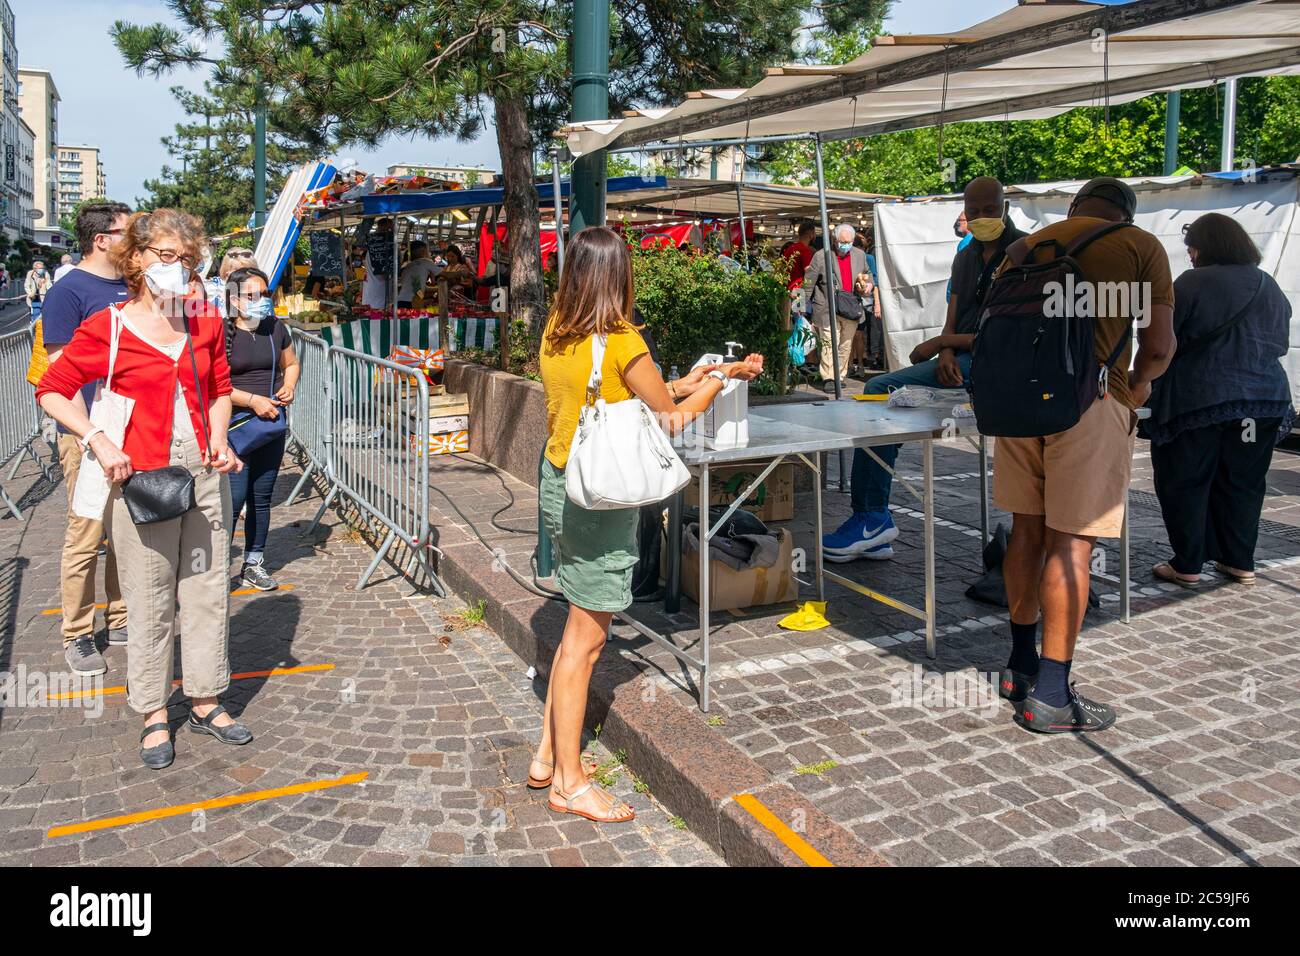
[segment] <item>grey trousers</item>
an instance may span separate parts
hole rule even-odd
[[[215,697],[229,686],[229,539],[232,513],[229,483],[223,475],[202,466],[197,440],[189,437],[172,440],[170,463],[188,468],[195,477],[196,508],[173,520],[144,525],[134,525],[119,486],[114,486],[106,514],[110,539],[116,552],[119,578],[128,616],[127,673],[128,705],[139,714],[147,714],[163,707],[172,693],[174,644],[177,625],[180,630],[184,693],[190,697]]]

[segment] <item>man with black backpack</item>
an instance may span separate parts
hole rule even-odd
[[[1007,247],[1026,235],[1011,223],[1002,184],[992,177],[977,177],[965,188],[962,224],[971,229],[971,241],[960,248],[953,261],[946,320],[942,333],[918,345],[911,354],[912,366],[870,379],[864,389],[865,394],[886,394],[902,387],[961,388],[970,369],[972,343],[986,294],[996,271],[1003,261]],[[854,450],[851,490],[852,515],[837,529],[823,538],[824,559],[841,564],[860,559],[881,560],[893,557],[892,541],[899,535],[888,507],[892,489],[892,473],[861,449]],[[900,444],[874,447],[874,453],[890,470],[894,467]]]
[[[1116,721],[1113,708],[1076,695],[1068,678],[1087,603],[1091,561],[1096,538],[1120,536],[1130,478],[1135,410],[1149,398],[1152,382],[1164,372],[1174,352],[1172,280],[1168,258],[1158,239],[1132,224],[1138,199],[1123,181],[1107,177],[1091,180],[1079,190],[1065,221],[1054,223],[1013,245],[988,295],[975,343],[971,370],[972,398],[980,432],[995,436],[994,503],[1015,516],[1004,567],[1014,647],[1000,683],[1002,695],[1013,702],[1015,723],[1036,733],[1103,731]],[[1138,349],[1130,370],[1132,328],[1137,327]],[[1035,641],[1040,611],[1043,623],[1041,659]]]

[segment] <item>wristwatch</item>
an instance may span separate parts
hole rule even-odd
[[[728,376],[720,370],[715,369],[707,373],[707,377],[716,379],[725,386],[728,381]]]

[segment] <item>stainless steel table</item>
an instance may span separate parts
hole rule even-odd
[[[766,467],[737,497],[718,521],[701,531],[701,555],[708,555],[708,543],[732,514],[756,491],[768,475],[786,459],[798,459],[813,472],[815,537],[813,549],[817,597],[824,600],[826,578],[925,623],[927,655],[936,656],[933,443],[937,440],[968,440],[980,451],[983,540],[988,540],[987,455],[972,418],[954,418],[950,408],[889,408],[885,402],[828,401],[771,407],[749,412],[749,443],[744,447],[712,450],[696,445],[681,449],[682,460],[699,479],[701,504],[709,500],[712,467],[766,459]],[[923,444],[923,484],[920,491],[894,473],[895,479],[921,502],[924,518],[925,608],[918,608],[825,569],[821,546],[823,527],[821,454],[860,447],[893,473],[872,451],[872,447],[917,441]],[[670,639],[624,616],[640,633],[659,643],[700,674],[701,710],[709,710],[710,626],[709,561],[699,561],[700,655],[696,657],[676,646]],[[681,510],[683,499],[680,494],[669,502],[666,612],[680,611]],[[708,508],[700,509],[707,520]]]

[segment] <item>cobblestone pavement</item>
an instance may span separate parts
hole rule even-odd
[[[936,446],[939,656],[930,661],[914,620],[828,582],[830,628],[808,633],[782,631],[776,624],[792,605],[714,616],[714,709],[707,722],[887,859],[900,864],[1295,864],[1300,861],[1300,605],[1300,496],[1300,458],[1283,450],[1276,453],[1259,549],[1261,583],[1250,589],[1218,580],[1195,594],[1151,579],[1150,565],[1169,557],[1144,445],[1139,445],[1132,499],[1132,621],[1118,620],[1118,542],[1105,542],[1093,583],[1102,604],[1089,614],[1076,656],[1075,676],[1083,689],[1116,706],[1120,721],[1108,732],[1076,738],[1033,736],[1012,724],[1009,705],[997,699],[995,679],[1011,647],[1005,610],[968,600],[963,592],[980,575],[978,459],[964,442]],[[892,502],[901,534],[893,561],[838,565],[836,570],[915,607],[924,604],[920,507],[897,485]],[[695,685],[675,660],[628,628],[619,628],[619,651],[653,667],[651,678],[686,703],[696,703]],[[643,604],[635,615],[699,653],[694,607],[670,619]],[[800,496],[792,530],[806,547],[810,533],[811,494]],[[898,469],[919,487],[920,449],[905,447]],[[847,495],[827,497],[827,529],[848,515]]]
[[[542,687],[526,677],[523,664],[490,631],[466,625],[457,602],[416,596],[384,566],[363,592],[352,587],[373,552],[332,514],[309,541],[301,536],[320,499],[286,507],[282,502],[298,472],[292,467],[281,477],[268,558],[283,587],[280,592],[232,597],[231,657],[235,673],[329,665],[328,669],[236,679],[224,703],[257,734],[252,745],[233,749],[181,729],[187,707],[171,707],[178,758],[171,768],[157,773],[139,766],[139,719],[123,702],[125,648],[109,648],[102,694],[61,706],[9,706],[0,711],[0,865],[113,864],[608,865],[717,865],[720,860],[646,793],[638,793],[631,773],[595,741],[590,748],[620,797],[639,810],[635,823],[604,828],[547,810],[540,795],[523,787],[531,745],[539,731]],[[30,520],[0,519],[0,670],[24,678],[21,687],[63,672],[58,614],[43,613],[56,605],[66,497],[64,488],[45,485],[29,460],[8,488],[27,491],[20,503]],[[55,827],[364,774],[364,781],[69,835],[49,836]]]

